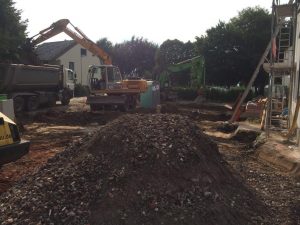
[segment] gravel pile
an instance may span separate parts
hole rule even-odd
[[[123,116],[104,126],[94,134],[83,138],[83,143],[74,144],[52,159],[34,175],[22,180],[14,187],[0,197],[0,224],[101,224],[106,225],[131,224],[246,224],[269,224],[265,221],[269,213],[259,200],[244,185],[239,179],[232,174],[218,152],[217,146],[194,124],[186,117],[168,114],[143,115],[134,114]]]
[[[103,125],[107,123],[107,122],[116,118],[121,114],[118,112],[112,112],[100,114],[93,113],[85,111],[75,112],[56,111],[51,109],[46,112],[35,113],[34,120],[36,122],[51,124],[64,125],[86,125],[92,123],[98,123],[99,125]]]

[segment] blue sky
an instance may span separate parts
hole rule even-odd
[[[14,0],[16,8],[22,10],[22,20],[28,19],[28,36],[32,36],[59,19],[66,18],[83,31],[91,40],[95,41],[105,36],[114,43],[119,43],[130,39],[133,35],[146,38],[150,41],[160,44],[167,39],[178,39],[185,42],[189,40],[194,41],[196,36],[201,36],[209,28],[216,25],[220,19],[222,21],[227,21],[238,14],[238,12],[247,7],[260,6],[265,8],[271,11],[272,0],[228,0],[224,1],[194,0],[153,0],[149,1],[141,0],[87,0],[83,1],[67,0],[53,0],[49,1],[41,0]],[[64,34],[60,34],[48,41],[71,39]]]

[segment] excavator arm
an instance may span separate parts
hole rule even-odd
[[[88,50],[93,54],[97,56],[101,59],[103,60],[104,64],[109,65],[113,64],[112,63],[110,56],[102,49],[95,43],[88,38],[80,29],[76,27],[67,19],[61,19],[54,23],[49,27],[41,31],[36,35],[31,38],[31,44],[36,45],[62,32],[66,33],[69,36],[77,43],[79,44]],[[75,30],[72,30],[66,26],[70,24],[73,28]]]

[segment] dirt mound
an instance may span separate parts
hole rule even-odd
[[[262,204],[243,184],[239,179],[232,175],[226,164],[222,159],[215,144],[194,125],[187,117],[166,114],[146,115],[135,114],[123,116],[106,125],[92,137],[87,137],[84,146],[72,146],[62,153],[55,157],[35,175],[21,182],[0,198],[0,221],[4,224],[51,224],[103,224],[107,225],[130,224],[268,224],[265,220],[269,213]]]
[[[238,128],[238,124],[236,123],[231,123],[227,121],[226,122],[222,122],[218,124],[217,123],[216,130],[217,130],[221,132],[228,133],[230,133],[234,131]]]
[[[230,117],[230,116],[226,111],[224,107],[216,106],[210,106],[199,104],[184,104],[180,105],[172,103],[166,103],[161,106],[161,113],[165,114],[178,114],[187,116],[192,119],[195,120],[199,120],[220,121],[227,121]],[[218,109],[218,111],[216,110],[211,110],[210,108],[214,109]]]
[[[245,128],[241,128],[239,127],[233,134],[231,138],[240,142],[246,143],[250,143],[254,142],[261,133],[261,132],[254,130],[247,129]]]
[[[49,110],[46,112],[37,113],[34,117],[34,121],[43,123],[61,125],[59,124],[68,125],[86,125],[92,123],[98,123],[99,125],[103,125],[107,123],[107,121],[109,121],[119,116],[121,114],[118,112],[106,112],[97,114],[90,112],[83,111],[81,112],[69,112],[61,111]]]

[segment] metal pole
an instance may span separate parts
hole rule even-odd
[[[238,102],[235,108],[231,118],[229,121],[229,122],[233,122],[237,119],[236,118],[241,106],[248,94],[258,74],[261,66],[264,62],[265,59],[269,53],[271,48],[273,38],[275,38],[278,34],[282,26],[284,21],[283,20],[279,20],[277,25],[272,35],[271,34],[271,39],[268,44],[257,66],[253,74],[252,75],[250,80],[246,88]],[[288,4],[292,4],[294,0],[290,0]],[[274,9],[274,5],[272,7],[272,12]],[[273,1],[273,5],[274,3],[275,4],[274,0]],[[271,28],[273,29],[273,25]]]
[[[270,48],[270,71],[269,76],[268,95],[267,107],[266,124],[266,136],[269,137],[270,135],[270,129],[272,117],[272,101],[273,95],[272,97],[273,85],[273,71],[274,59],[273,55],[272,48]],[[273,0],[272,7],[272,12],[271,31],[271,43],[273,43],[273,39],[276,37],[273,37],[274,26],[275,22],[274,20],[276,19],[275,12],[274,7],[275,9],[275,0]],[[276,43],[276,39],[275,39],[275,43]]]
[[[292,57],[291,64],[292,68],[290,71],[290,83],[289,87],[288,106],[288,124],[287,124],[289,129],[291,124],[292,124],[292,120],[290,119],[292,116],[292,111],[291,113],[292,106],[292,102],[293,92],[295,87],[294,82],[297,80],[295,79],[297,70],[295,68],[294,70],[295,52],[296,38],[297,17],[297,13],[298,5],[296,1],[295,4],[293,16],[293,40]],[[299,95],[299,81],[298,79],[297,92],[297,99]]]
[[[266,124],[266,137],[269,137],[270,135],[270,131],[272,116],[272,101],[273,93],[272,95],[273,83],[273,71],[271,70],[269,75],[268,96],[267,107]]]
[[[272,37],[272,38],[268,44],[255,70],[243,94],[237,104],[235,108],[232,116],[229,122],[234,122],[236,118],[236,116],[240,108],[242,103],[243,103],[249,92],[259,72],[261,65],[264,63],[265,59],[269,53],[269,52],[271,48],[272,39],[277,35],[279,31],[281,26],[277,26],[277,27]]]
[[[205,82],[206,82],[205,78],[206,74],[205,66],[205,59],[203,59],[204,61],[202,62],[203,68],[203,85],[205,88],[206,84]]]
[[[81,67],[80,65],[81,69],[81,85],[82,83],[82,54],[80,58],[81,59],[80,61],[81,63]]]

